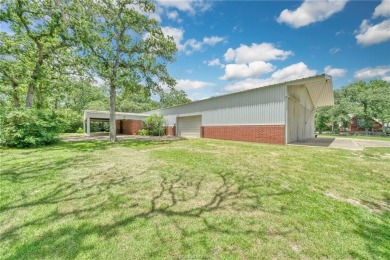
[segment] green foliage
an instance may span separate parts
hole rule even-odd
[[[150,91],[146,89],[142,89],[138,91],[132,91],[128,89],[124,89],[118,96],[117,101],[117,111],[123,112],[127,112],[140,113],[157,109],[160,107],[160,103],[156,101],[152,100]]]
[[[345,127],[348,127],[353,117],[362,118],[376,118],[380,120],[382,124],[386,123],[390,121],[390,84],[383,80],[373,80],[369,82],[360,81],[350,84],[340,89],[334,90],[335,105],[329,109],[328,113],[329,117],[329,122],[331,122],[337,127],[339,124]],[[324,119],[325,115],[320,111],[318,116]]]
[[[90,131],[93,132],[109,132],[109,122],[91,122],[90,127]]]
[[[74,133],[80,128],[82,128],[83,124],[83,119],[81,114],[82,113],[71,110],[67,109],[68,110],[58,110],[57,113],[62,119],[64,123],[63,130],[64,133]]]
[[[29,109],[27,110],[12,111],[1,117],[2,130],[0,134],[0,144],[7,147],[12,147],[21,148],[41,146],[54,143],[58,141],[58,135],[63,131],[63,127],[67,124],[55,112],[47,110],[41,110]]]
[[[164,135],[165,133],[165,121],[162,115],[157,114],[153,114],[145,119],[144,122],[145,128],[148,132],[148,135],[159,136]]]
[[[74,36],[76,35],[72,28],[71,24],[77,21],[76,1],[61,1],[61,4],[56,1],[47,0],[43,1],[31,0],[32,1],[20,0],[16,1],[12,0],[3,0],[1,3],[0,16],[0,22],[8,23],[13,33],[0,33],[0,53],[8,58],[0,60],[0,77],[7,81],[12,87],[11,93],[14,98],[14,106],[19,107],[18,94],[22,88],[26,98],[26,107],[30,108],[34,107],[41,108],[41,104],[34,105],[34,96],[37,94],[39,104],[40,95],[47,93],[48,88],[65,72],[73,72],[76,65],[72,64],[70,58],[77,54],[74,50],[69,51],[76,43]]]
[[[162,108],[169,107],[177,105],[185,104],[191,102],[191,99],[188,98],[186,93],[182,90],[171,89],[169,92],[163,92],[160,96],[160,100],[161,106]]]
[[[77,129],[76,133],[82,134],[83,132],[84,134],[84,130],[82,128],[78,128],[80,129]]]
[[[149,135],[149,131],[146,129],[141,129],[140,131],[139,129],[138,135],[144,136],[148,136]]]
[[[329,113],[330,107],[321,107],[317,109],[315,117],[315,126],[317,130],[321,133],[324,131],[329,130],[329,126],[328,125],[330,122],[330,115]]]

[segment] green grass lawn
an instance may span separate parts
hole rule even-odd
[[[195,139],[171,142],[152,142],[130,141],[113,144],[102,142],[63,143],[43,148],[20,150],[9,149],[0,151],[1,164],[0,185],[0,259],[95,259],[99,258],[112,259],[200,259],[233,259],[284,258],[309,259],[313,258],[344,259],[349,258],[390,259],[390,148],[380,148],[351,151],[338,149],[282,146],[203,139]]]
[[[390,143],[390,136],[367,136],[349,135],[329,134],[318,134],[318,137],[321,138],[330,138],[328,137],[335,138],[346,138],[359,139],[368,140],[385,141],[389,141]]]

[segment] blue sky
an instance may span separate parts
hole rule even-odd
[[[233,92],[326,73],[332,76],[335,89],[360,80],[382,79],[390,82],[390,0],[373,0],[369,1],[353,0],[315,0],[293,1],[282,0],[256,1],[216,1],[194,0],[153,0],[156,5],[155,13],[148,15],[158,21],[164,33],[173,37],[178,48],[175,63],[167,65],[169,72],[177,81],[176,89],[185,90],[191,100],[197,100]],[[0,31],[9,31],[8,25],[0,22]]]
[[[334,89],[359,80],[382,79],[390,81],[390,0],[375,1],[331,0],[303,1],[221,1],[179,0],[174,1],[156,0],[156,11],[153,15],[159,22],[165,34],[173,36],[179,50],[176,56],[176,63],[168,65],[170,74],[176,78],[178,83],[177,88],[186,91],[191,99],[195,100],[262,86],[284,81],[326,73],[333,76]]]

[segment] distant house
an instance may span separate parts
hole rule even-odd
[[[281,144],[285,144],[314,137],[315,130],[314,119],[316,108],[324,106],[330,106],[334,104],[332,77],[323,74],[322,75],[280,83],[239,92],[197,101],[185,104],[138,114],[130,113],[116,113],[117,133],[124,134],[137,134],[142,127],[142,120],[153,113],[163,115],[166,121],[166,134],[187,137],[194,137]],[[90,121],[109,121],[109,111],[84,111],[85,132],[90,135]]]
[[[377,131],[381,130],[382,126],[382,124],[372,118],[361,118],[353,117],[350,124],[347,129],[345,129],[342,127],[340,127],[341,132],[342,131],[355,132],[360,131],[364,131],[366,130],[365,126],[367,125],[367,122],[371,122],[372,126],[373,127],[369,127],[369,130],[372,131]]]

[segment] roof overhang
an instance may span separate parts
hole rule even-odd
[[[300,81],[298,85],[305,85],[315,108],[326,106],[333,106],[334,104],[333,86],[332,77],[328,75],[324,74],[319,76]],[[292,86],[297,84],[290,84],[287,86]]]
[[[89,118],[96,121],[107,119],[111,118],[110,117],[110,112],[108,111],[99,111],[89,110],[85,110],[84,113],[84,119],[85,121],[88,117]],[[149,116],[145,114],[134,113],[130,113],[116,112],[115,114],[116,120],[142,120],[144,119]]]

